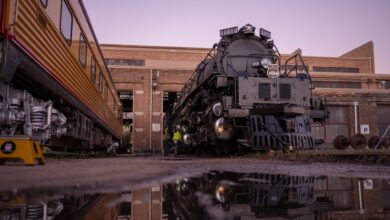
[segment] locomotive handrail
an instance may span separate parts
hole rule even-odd
[[[297,58],[298,57],[303,65],[303,67],[305,71],[309,78],[311,89],[311,96],[313,96],[313,88],[314,90],[312,83],[312,79],[310,74],[302,57],[298,52],[297,54],[296,54],[285,61],[285,70],[284,75],[287,76],[293,71],[295,70],[297,76],[298,73]],[[295,59],[295,64],[293,68],[287,72],[287,65],[290,60],[293,60],[291,59]]]
[[[273,45],[273,46],[275,49],[278,55],[273,55],[276,56],[278,59],[279,70],[280,72],[281,59],[281,55],[277,47],[275,46],[277,45]]]
[[[309,72],[305,64],[301,55],[299,54],[295,54],[295,55],[291,57],[285,61],[285,73],[287,77],[295,68],[296,74],[298,69],[297,64],[297,58],[298,56],[300,60],[303,65],[304,68],[310,79],[311,81],[311,77]],[[295,57],[295,65],[292,69],[288,71],[288,74],[287,71],[287,65],[290,60],[294,59]]]

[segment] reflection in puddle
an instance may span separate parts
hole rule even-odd
[[[27,195],[19,194],[13,197],[3,193],[0,197],[0,219],[124,219],[246,219],[314,219],[318,220],[333,219],[363,219],[370,217],[377,219],[390,219],[390,181],[383,179],[363,179],[319,176],[290,176],[278,174],[270,174],[254,173],[248,174],[216,171],[208,173],[200,177],[184,179],[162,186],[153,187],[149,189],[139,189],[128,192],[88,195],[62,195],[58,196],[38,195],[31,193]]]

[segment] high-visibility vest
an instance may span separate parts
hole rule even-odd
[[[171,140],[171,136],[170,136],[169,132],[166,132],[163,137],[163,140],[166,141],[170,141]]]
[[[173,135],[173,141],[177,142],[175,141],[181,141],[182,140],[182,136],[180,132],[181,131],[175,131]]]

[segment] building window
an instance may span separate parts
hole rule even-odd
[[[353,73],[358,73],[360,72],[359,68],[349,67],[325,67],[313,66],[313,71],[318,72],[336,72]]]
[[[106,64],[109,65],[127,66],[145,66],[145,60],[126,59],[125,59],[105,59]]]
[[[313,84],[314,87],[323,88],[346,88],[357,89],[361,89],[361,83],[359,82],[343,82],[337,81],[339,82],[333,81],[317,81],[313,82]]]
[[[45,8],[47,8],[48,0],[40,0],[42,4]]]
[[[119,94],[118,95],[122,104],[123,118],[124,122],[127,120],[132,120],[134,116],[133,115],[133,91],[121,91],[117,93]]]
[[[92,57],[91,64],[91,79],[93,83],[96,83],[96,62],[94,57]]]
[[[388,80],[382,80],[381,82],[380,80],[379,88],[382,89],[390,89],[390,81]]]
[[[62,0],[61,10],[60,29],[61,32],[63,36],[69,45],[71,44],[72,34],[72,28],[73,18],[68,6],[65,0]]]
[[[79,53],[79,60],[82,65],[85,69],[86,66],[87,52],[87,47],[84,36],[81,34],[80,35]]]
[[[177,97],[178,93],[179,92],[168,92],[164,91],[163,94],[163,111],[164,113],[169,111],[172,110],[172,107]]]

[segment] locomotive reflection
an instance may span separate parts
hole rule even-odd
[[[314,198],[314,188],[315,176],[291,176],[279,174],[267,174],[259,173],[245,174],[226,172],[212,172],[208,174],[198,178],[185,179],[166,186],[164,192],[165,200],[169,200],[171,204],[168,211],[169,216],[175,216],[180,219],[271,219],[275,218],[322,219],[328,219],[329,202],[327,198],[323,197]]]

